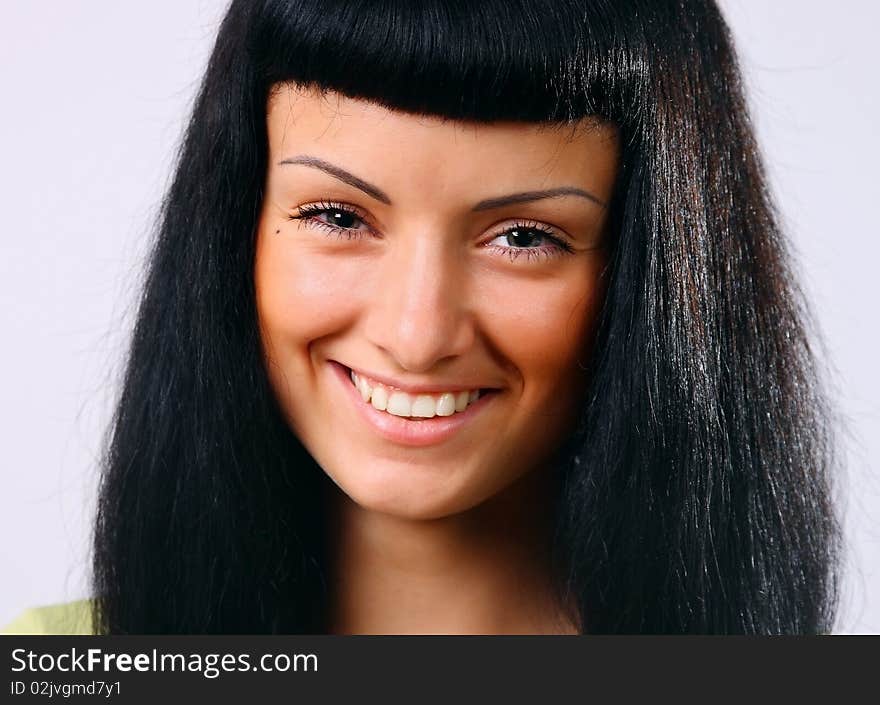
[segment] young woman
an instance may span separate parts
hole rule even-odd
[[[834,613],[837,532],[829,498],[831,441],[799,300],[765,186],[725,25],[712,2],[471,1],[467,2],[234,0],[223,23],[185,138],[149,270],[107,458],[95,538],[94,631],[114,633],[297,632],[368,633],[807,633],[829,631]]]

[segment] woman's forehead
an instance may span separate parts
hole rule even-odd
[[[574,124],[554,125],[545,123],[499,122],[488,123],[466,122],[393,110],[374,102],[347,97],[338,93],[286,84],[272,90],[267,106],[267,122],[271,166],[305,153],[327,160],[344,160],[374,172],[393,172],[411,179],[422,179],[427,188],[446,180],[491,177],[495,183],[520,183],[526,174],[536,187],[553,185],[542,180],[560,178],[591,182],[594,188],[605,191],[604,186],[613,182],[618,160],[618,133],[614,127],[589,116]]]

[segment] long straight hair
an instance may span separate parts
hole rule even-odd
[[[266,103],[272,87],[288,82],[329,90],[410,113],[482,122],[509,120],[560,125],[594,115],[618,126],[623,150],[611,215],[613,239],[607,289],[577,431],[563,446],[554,545],[559,593],[575,606],[581,630],[596,633],[808,633],[830,631],[836,602],[837,526],[829,497],[833,436],[784,239],[779,232],[750,126],[728,31],[714,3],[702,0],[424,0],[233,0],[224,19],[178,157],[174,179],[164,202],[105,458],[94,545],[95,629],[102,633],[315,633],[327,629],[322,472],[285,422],[263,368],[253,277],[256,228],[267,164]]]

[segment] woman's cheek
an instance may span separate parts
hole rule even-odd
[[[291,244],[273,243],[257,254],[257,293],[261,324],[276,346],[282,341],[285,346],[306,346],[310,342],[343,330],[354,320],[364,289],[365,276],[363,260],[315,252],[303,247],[297,248]]]
[[[601,263],[586,261],[559,268],[556,276],[533,279],[497,278],[493,284],[481,287],[480,301],[487,302],[487,308],[479,318],[485,322],[486,333],[492,344],[517,370],[522,379],[523,393],[546,410],[558,409],[559,413],[565,413],[585,380],[597,318],[603,295],[600,279]]]

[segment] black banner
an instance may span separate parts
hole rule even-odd
[[[5,649],[6,677],[0,698],[3,703],[68,700],[121,703],[158,702],[261,702],[283,698],[285,702],[330,703],[351,699],[386,702],[554,702],[572,699],[624,699],[695,694],[708,701],[733,697],[787,702],[800,695],[835,700],[868,682],[877,662],[878,642],[872,638],[818,637],[421,637],[250,636],[74,637],[2,636],[0,642]]]

